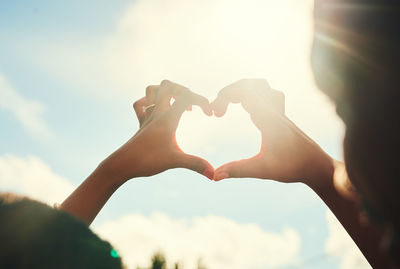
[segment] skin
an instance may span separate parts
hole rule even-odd
[[[206,115],[211,116],[212,110],[208,100],[194,93],[182,86],[169,81],[163,81],[160,85],[147,87],[146,96],[134,103],[135,111],[141,127],[134,136],[102,162],[88,178],[61,204],[60,208],[69,212],[85,222],[90,224],[107,201],[116,190],[129,179],[155,175],[169,169],[176,168],[187,168],[202,174],[209,178],[213,178],[214,167],[205,160],[198,157],[186,154],[178,147],[176,140],[175,133],[181,116],[185,110],[190,109],[192,105],[200,106]],[[145,113],[141,107],[156,104],[154,108],[148,108]],[[176,101],[170,106],[170,102],[173,97]]]
[[[260,152],[255,156],[251,158],[228,163],[216,169],[214,179],[218,181],[225,178],[248,177],[273,180],[285,183],[298,182],[306,184],[319,196],[335,215],[352,238],[373,268],[391,268],[388,257],[382,252],[381,243],[384,236],[381,229],[368,221],[361,206],[360,198],[349,180],[344,163],[334,160],[328,155],[313,141],[307,136],[292,122],[284,114],[284,97],[281,92],[271,89],[267,81],[260,79],[245,79],[230,85],[221,90],[217,98],[212,104],[213,109],[216,116],[224,116],[229,103],[241,103],[243,107],[250,115],[253,122],[262,134],[262,141]]]
[[[210,104],[206,98],[202,97],[175,83],[166,80],[157,86],[149,86],[146,91],[146,96],[135,103],[134,107],[141,126],[139,130],[129,141],[103,161],[91,175],[62,203],[61,208],[90,224],[113,193],[128,180],[132,178],[155,175],[169,169],[181,167],[198,172],[216,181],[228,178],[254,178],[274,180],[285,183],[298,182],[304,183],[317,193],[336,216],[374,268],[389,268],[386,262],[386,257],[378,251],[382,235],[377,228],[360,216],[361,212],[359,198],[352,188],[345,173],[344,164],[334,160],[284,115],[284,96],[281,92],[271,89],[267,81],[260,79],[245,79],[230,85],[220,91],[217,98]],[[215,170],[208,162],[198,157],[185,154],[177,146],[175,134],[182,113],[193,105],[199,105],[206,115],[212,115],[212,110],[218,118],[224,115],[230,103],[240,103],[250,115],[253,122],[260,131],[262,136],[260,152],[254,157],[225,164]],[[156,106],[143,112],[141,107],[156,103]],[[177,98],[170,106],[171,97]]]

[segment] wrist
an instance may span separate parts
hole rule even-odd
[[[106,172],[102,162],[88,177],[85,181],[81,183],[69,197],[63,202],[59,208],[66,211],[90,225],[98,213],[107,201],[117,189],[121,186],[120,182],[116,180]]]
[[[123,145],[118,149],[101,162],[96,169],[99,173],[106,175],[112,183],[120,186],[127,181],[140,175],[139,171],[137,171],[140,166],[137,164],[140,163],[140,158],[135,149],[134,139],[130,139]]]
[[[122,185],[128,180],[121,172],[124,171],[118,166],[120,165],[118,161],[114,159],[112,155],[111,155],[101,162],[97,167],[92,174],[101,184],[106,185],[110,188],[117,188]]]
[[[309,174],[306,178],[304,183],[307,185],[317,193],[324,189],[333,185],[334,173],[335,173],[336,161],[324,152],[312,162],[312,170],[311,168]]]

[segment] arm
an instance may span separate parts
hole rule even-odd
[[[90,225],[105,204],[112,195],[123,183],[118,178],[108,177],[103,167],[99,166],[86,180],[79,185],[61,205],[59,209],[67,211],[79,219]]]
[[[339,183],[346,177],[346,173],[336,173],[340,170],[344,171],[342,163],[336,162],[284,115],[284,95],[280,92],[273,90],[265,80],[260,79],[242,80],[226,87],[221,90],[217,98],[212,104],[216,116],[224,116],[229,103],[241,103],[243,107],[250,115],[252,120],[261,133],[262,139],[260,152],[255,157],[225,164],[215,170],[214,180],[218,181],[225,178],[240,177],[250,177],[264,179],[270,179],[286,183],[293,182],[302,182],[314,190],[336,216],[358,246],[371,265],[375,268],[387,268],[385,257],[381,255],[378,249],[382,237],[380,232],[372,223],[360,221],[361,209],[358,195],[354,192],[345,191],[344,185]]]
[[[190,169],[211,178],[213,177],[214,169],[207,161],[198,157],[186,154],[178,147],[175,138],[175,134],[180,118],[184,111],[192,105],[199,105],[208,116],[212,115],[211,107],[207,99],[192,92],[180,85],[164,80],[159,86],[149,86],[146,90],[146,96],[135,103],[134,107],[140,124],[140,129],[132,138],[102,162],[92,174],[61,204],[60,209],[67,211],[90,225],[104,205],[115,191],[128,180],[132,178],[155,175],[168,169],[180,167]],[[175,98],[175,102],[171,106],[170,102],[171,98]],[[146,107],[155,104],[144,111],[142,107]]]
[[[370,222],[365,218],[362,206],[358,194],[352,188],[348,182],[346,173],[339,172],[344,170],[344,163],[332,160],[332,168],[325,171],[321,171],[321,175],[317,178],[315,178],[315,182],[308,185],[324,202],[335,215],[373,268],[391,268],[388,257],[382,251],[382,241],[384,237],[383,232],[374,224]]]

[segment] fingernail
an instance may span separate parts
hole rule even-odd
[[[211,180],[213,180],[214,176],[214,171],[212,169],[208,168],[207,168],[203,171],[203,175],[210,179]]]
[[[216,181],[219,181],[223,179],[229,178],[229,174],[226,172],[221,172],[219,173],[218,173],[214,175],[214,179],[212,180]]]

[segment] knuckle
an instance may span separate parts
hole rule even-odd
[[[276,90],[272,89],[272,93],[275,99],[277,99],[279,101],[284,101],[285,99],[285,94],[281,91]]]
[[[146,96],[150,95],[154,89],[154,86],[150,85],[151,86],[147,86],[146,89]]]
[[[267,80],[263,78],[257,78],[259,79],[255,79],[254,81],[257,86],[265,89],[271,89],[270,85],[268,81],[269,80]]]
[[[160,86],[164,87],[169,86],[171,82],[169,80],[165,79],[161,81]]]
[[[237,80],[237,84],[241,85],[245,85],[249,83],[249,79],[245,78],[242,79],[241,78],[238,82]]]
[[[160,92],[165,95],[166,93],[166,95],[170,94],[174,92],[175,85],[169,80],[163,80],[162,82],[161,80],[160,88]]]
[[[139,108],[140,104],[140,102],[139,101],[135,101],[133,104],[133,106],[135,110]]]

